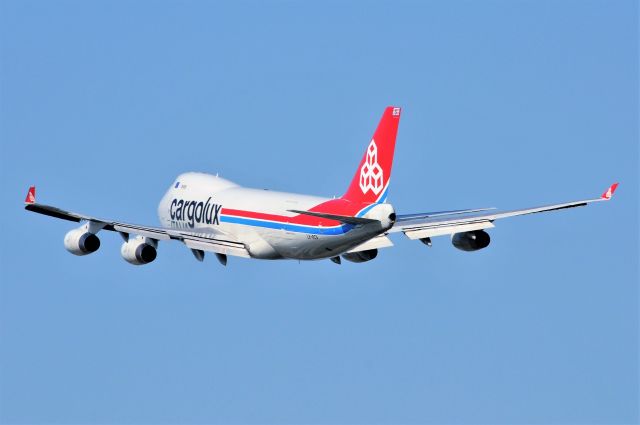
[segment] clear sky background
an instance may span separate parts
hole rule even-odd
[[[638,4],[621,1],[268,2],[136,2],[0,1],[0,138],[2,227],[0,297],[0,422],[5,423],[632,423],[638,421],[638,112]],[[134,268],[120,258],[120,236],[103,233],[100,252],[80,259],[63,250],[63,236],[74,224],[25,212],[22,203],[29,185],[37,184],[39,201],[90,214],[155,225],[157,203],[176,175],[185,171],[216,172],[243,185],[330,196],[343,193],[384,109],[392,103],[403,107],[389,199],[400,213],[492,206],[514,208],[599,196],[612,181],[622,182],[614,201],[585,208],[498,221],[489,249],[469,254],[455,249],[446,237],[436,238],[432,249],[401,236],[372,263],[264,262],[231,258],[225,269],[211,255],[201,264],[179,243],[161,244],[156,263]]]

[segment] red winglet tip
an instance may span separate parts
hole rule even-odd
[[[601,196],[602,199],[609,200],[611,199],[619,184],[619,183],[615,182],[617,183],[612,184]]]
[[[25,203],[28,204],[32,204],[36,202],[35,195],[36,186],[31,186],[25,199]]]

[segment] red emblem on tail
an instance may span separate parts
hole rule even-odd
[[[378,163],[377,156],[377,147],[373,138],[367,150],[365,163],[361,166],[360,181],[360,187],[363,194],[366,194],[368,190],[372,190],[374,194],[378,195],[384,186],[383,171]]]

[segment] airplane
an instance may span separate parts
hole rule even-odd
[[[394,246],[388,235],[398,232],[431,247],[433,237],[450,235],[452,246],[464,251],[477,251],[490,245],[490,237],[486,230],[494,227],[495,220],[517,216],[571,208],[611,199],[618,185],[614,183],[598,198],[513,210],[499,211],[494,208],[483,208],[404,214],[397,214],[394,206],[387,202],[391,172],[401,108],[389,105],[385,110],[345,193],[339,198],[327,198],[243,187],[216,175],[188,172],[178,176],[161,199],[157,210],[160,226],[144,226],[81,214],[36,202],[35,185],[29,189],[25,202],[26,210],[82,224],[64,236],[64,246],[71,253],[81,257],[99,250],[100,241],[97,235],[102,230],[118,232],[124,240],[121,250],[123,259],[134,265],[148,264],[156,260],[159,241],[178,240],[188,247],[198,261],[204,261],[205,252],[213,252],[221,265],[226,265],[228,256],[273,260],[280,259],[309,260],[329,259],[339,265],[343,259],[357,264],[375,259],[379,249]]]

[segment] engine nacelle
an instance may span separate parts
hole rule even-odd
[[[356,263],[360,263],[372,260],[377,257],[378,251],[377,249],[371,249],[352,253],[348,253],[341,255],[345,260]]]
[[[453,234],[451,238],[453,246],[464,251],[476,251],[487,247],[490,243],[490,237],[488,233],[483,230],[476,230],[467,232]]]
[[[123,244],[121,248],[121,254],[124,260],[134,265],[142,265],[147,264],[155,260],[157,253],[155,241],[149,239],[141,236],[135,237],[137,238],[130,239]]]
[[[64,238],[64,245],[66,250],[75,255],[82,256],[92,253],[98,250],[100,246],[100,239],[93,233],[85,231],[87,230],[83,227],[69,231]]]

